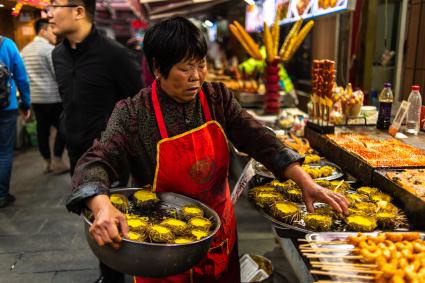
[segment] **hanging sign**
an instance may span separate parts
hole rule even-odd
[[[300,19],[308,19],[338,12],[347,11],[351,11],[355,9],[356,1],[354,0],[291,0],[289,6],[287,14],[280,23],[283,24],[294,22]]]
[[[39,9],[44,9],[50,4],[50,0],[18,0],[12,13],[13,16],[18,16],[20,12],[24,5],[30,6]]]

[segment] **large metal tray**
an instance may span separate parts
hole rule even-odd
[[[388,169],[384,170],[376,170],[373,175],[372,186],[379,186],[382,190],[388,194],[393,196],[395,200],[397,205],[405,211],[410,221],[416,228],[421,229],[425,229],[425,222],[423,218],[425,214],[425,201],[422,199],[406,190],[391,180],[386,176],[386,172],[393,171],[401,171],[404,169]]]
[[[179,194],[170,192],[158,192],[157,195],[161,202],[161,206],[166,206],[176,210],[178,215],[184,205],[195,205],[201,207],[204,211],[205,217],[211,219],[215,226],[214,230],[206,238],[186,244],[172,244],[142,243],[133,241],[123,238],[120,249],[114,249],[109,245],[99,246],[90,234],[89,229],[92,223],[84,213],[83,218],[86,238],[90,247],[96,256],[105,264],[116,270],[126,274],[148,277],[165,277],[171,275],[180,273],[190,269],[206,256],[214,237],[221,225],[220,219],[215,211],[201,202]],[[141,188],[126,188],[122,189],[111,190],[111,193],[118,193],[123,194],[128,197]]]
[[[317,178],[314,180],[326,180],[330,181],[338,179],[344,177],[344,174],[339,166],[333,163],[326,160],[321,160],[320,163],[315,163],[307,164],[313,168],[317,168],[325,166],[331,166],[337,169],[332,173],[332,175],[325,177]],[[267,178],[276,179],[272,172],[271,172],[263,165],[259,162],[254,160],[253,165],[255,172],[259,175]]]
[[[315,233],[310,233],[305,235],[305,239],[308,241],[331,242],[334,241],[343,241],[349,236],[354,236],[358,234],[358,232],[313,232]],[[380,232],[372,232],[368,233],[361,233],[364,235],[368,235],[375,236]],[[425,239],[425,233],[420,232],[420,235],[421,239]],[[321,246],[328,245],[330,244],[322,244],[312,243],[312,245]],[[354,245],[346,244],[338,244],[338,246],[344,245],[352,248],[353,246]],[[404,232],[399,232],[402,233]]]
[[[250,201],[251,205],[265,218],[269,221],[276,227],[281,229],[284,235],[287,229],[295,230],[297,235],[301,235],[315,232],[306,228],[303,220],[297,221],[292,224],[288,224],[276,219],[270,215],[263,209],[255,204],[251,198]],[[248,191],[254,187],[260,185],[267,183],[267,179],[254,179],[249,182]],[[344,223],[343,225],[342,220],[337,220],[337,226],[336,230],[340,229],[341,230],[335,233],[341,233],[345,232]],[[400,231],[398,232],[407,231],[411,228],[411,224],[412,223],[408,222],[408,227],[401,227],[391,231]],[[301,214],[304,215],[307,211],[305,204],[297,204],[301,211]],[[321,207],[327,204],[322,203],[318,202],[314,204],[315,209]],[[355,190],[350,192],[355,193]]]
[[[382,167],[374,167],[358,156],[346,150],[324,136],[318,133],[309,127],[305,127],[304,133],[306,138],[309,140],[311,146],[332,162],[340,166],[344,172],[348,172],[356,178],[367,184],[372,184],[374,172],[375,170],[392,169],[404,169],[425,168],[420,166]]]
[[[357,232],[317,232],[313,233],[310,233],[305,236],[306,241],[311,241],[310,245],[315,248],[336,248],[339,250],[330,252],[326,252],[327,255],[334,255],[334,257],[326,258],[328,257],[322,257],[318,260],[328,263],[330,262],[334,264],[339,262],[345,265],[349,263],[354,263],[351,259],[340,258],[343,256],[352,255],[352,251],[354,246],[350,244],[341,244],[337,242],[341,241],[345,241],[347,237],[351,235],[354,236],[358,234]],[[371,282],[370,280],[356,279],[351,279],[346,277],[336,276],[331,276],[333,281],[342,282]],[[353,274],[354,275],[366,275],[353,271],[345,270],[341,270],[340,272]],[[363,233],[361,234],[376,236],[379,232],[372,232],[370,233]],[[425,233],[420,233],[421,238],[425,239]],[[331,244],[334,240],[337,244]],[[321,242],[332,242],[330,243],[319,243]]]
[[[320,258],[320,261],[325,262],[336,262],[347,263],[353,261],[341,258],[343,256],[352,254],[352,250],[354,246],[350,244],[331,244],[333,243],[325,244],[315,243],[311,243],[312,247],[319,248],[338,248],[338,251],[332,252],[328,252],[325,254],[331,255],[335,255],[335,257],[329,258]],[[349,235],[354,236],[358,234],[355,232],[319,232],[317,233],[313,233],[307,234],[305,238],[309,241],[330,242],[344,241]],[[332,276],[331,279],[338,281],[350,281],[346,277],[342,277]],[[365,235],[369,235],[376,236],[378,232],[374,232],[370,233],[362,233]],[[356,279],[355,282],[370,282],[370,280],[366,280]],[[421,238],[425,239],[425,233],[420,233]],[[358,274],[353,271],[352,274]]]

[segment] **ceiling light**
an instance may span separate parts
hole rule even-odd
[[[3,8],[4,6],[4,4],[0,4],[0,8]]]

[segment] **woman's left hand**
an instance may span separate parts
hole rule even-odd
[[[314,182],[309,185],[302,188],[303,193],[304,201],[306,205],[308,212],[314,212],[314,205],[313,207],[314,202],[322,202],[327,204],[334,208],[337,212],[342,213],[346,213],[348,208],[348,203],[346,199],[343,195],[322,187]]]

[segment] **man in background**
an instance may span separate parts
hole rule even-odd
[[[24,64],[15,43],[11,39],[0,36],[0,208],[5,207],[15,201],[15,197],[9,193],[13,159],[13,149],[16,137],[16,128],[18,112],[18,108],[21,109],[24,120],[28,120],[30,116],[30,90],[28,77],[25,68]],[[21,102],[19,105],[16,93],[16,86],[19,88]]]
[[[52,4],[48,6],[47,13],[54,34],[63,36],[64,40],[53,50],[53,62],[60,94],[63,100],[63,117],[61,117],[61,129],[64,135],[69,155],[72,175],[78,160],[86,150],[90,148],[94,140],[100,137],[101,133],[106,127],[107,122],[116,102],[127,97],[133,96],[139,92],[142,86],[140,71],[136,60],[125,47],[113,40],[101,35],[94,25],[94,20],[96,0],[53,0]],[[113,270],[100,263],[101,276],[96,282],[124,282],[124,275]],[[127,176],[120,176],[120,180],[112,180],[110,182],[119,181],[122,186],[126,186]],[[94,190],[93,195],[98,194]]]
[[[61,119],[61,129],[65,139],[69,155],[72,174],[78,160],[105,128],[110,115],[117,101],[134,95],[138,93],[142,85],[139,68],[136,60],[125,47],[113,40],[101,35],[93,24],[96,3],[95,0],[54,0],[48,8],[48,17],[54,34],[63,36],[64,40],[53,50],[53,62],[60,94],[63,100],[63,115]]]
[[[52,51],[56,42],[56,37],[53,33],[47,19],[40,19],[35,22],[35,29],[37,36],[22,50],[22,56],[26,66],[30,82],[32,107],[37,121],[37,135],[39,151],[45,161],[45,172],[51,172],[59,174],[69,171],[69,167],[64,164],[62,160],[65,144],[59,132],[59,117],[62,111],[62,101],[60,97],[57,85],[52,62]],[[50,132],[52,125],[58,130],[55,138],[53,155],[52,159],[49,142]]]

